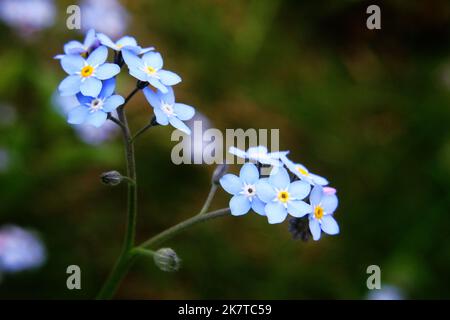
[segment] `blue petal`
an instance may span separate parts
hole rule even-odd
[[[167,115],[160,109],[158,108],[154,108],[154,115],[155,113],[157,123],[158,123],[161,125],[168,125],[169,121],[169,119]]]
[[[147,81],[154,87],[159,90],[163,93],[168,93],[169,89],[161,83],[158,79],[152,78],[147,77]]]
[[[153,47],[149,47],[145,48],[141,48],[139,54],[144,54],[151,51],[155,50],[155,48]]]
[[[243,186],[242,181],[236,175],[232,174],[226,174],[220,179],[220,183],[223,189],[227,192],[233,195],[239,194],[242,190]]]
[[[70,41],[64,45],[64,53],[67,54],[79,54],[85,51],[81,42],[72,40],[74,41]]]
[[[315,206],[321,203],[322,198],[323,194],[323,190],[321,186],[314,186],[313,190],[311,191],[310,198],[310,203],[314,206]]]
[[[257,182],[256,187],[256,193],[260,200],[261,200],[266,203],[270,202],[276,197],[276,193],[274,189],[268,181],[262,179]]]
[[[116,42],[117,45],[123,47],[127,46],[131,46],[135,47],[137,46],[137,42],[134,37],[128,36],[124,36]]]
[[[175,113],[179,119],[184,121],[192,119],[195,114],[195,109],[192,107],[188,105],[180,103],[175,103],[173,107]]]
[[[324,232],[330,235],[335,235],[339,233],[339,227],[335,219],[330,215],[326,215],[322,217],[322,223],[321,227]]]
[[[151,66],[153,68],[157,70],[160,70],[163,66],[163,60],[161,54],[157,52],[149,52],[145,54],[144,54],[142,58],[142,59],[147,66]]]
[[[86,60],[89,65],[94,66],[100,65],[104,63],[106,61],[108,53],[108,49],[104,46],[100,46],[91,53]]]
[[[62,96],[66,96],[73,95],[79,92],[80,90],[81,79],[80,76],[76,75],[71,75],[67,77],[59,84],[58,89],[60,92]]]
[[[312,213],[312,207],[308,204],[303,201],[293,200],[295,201],[289,201],[288,203],[288,207],[287,209],[288,213],[294,217],[300,218],[310,213]]]
[[[191,133],[191,129],[185,124],[182,121],[175,117],[171,117],[170,116],[169,121],[172,126],[185,133],[188,135],[192,134]]]
[[[93,46],[96,41],[96,34],[94,29],[92,29],[88,30],[88,31],[84,41],[84,46],[89,48],[89,47]]]
[[[136,78],[142,81],[146,82],[148,81],[148,77],[146,73],[141,70],[137,68],[134,68],[129,70],[130,75],[131,75]]]
[[[81,56],[77,55],[66,55],[59,61],[61,61],[61,65],[65,72],[66,72],[71,75],[75,74],[75,73],[80,71],[83,68],[84,64],[84,60]]]
[[[77,93],[76,97],[80,104],[83,105],[90,104],[94,98],[92,97],[85,96],[80,93]]]
[[[114,110],[125,102],[125,100],[122,96],[118,95],[113,95],[106,99],[103,106],[103,110],[106,112],[110,112],[114,111]]]
[[[125,62],[129,68],[131,73],[132,68],[133,69],[139,69],[143,66],[143,62],[142,61],[137,55],[132,52],[128,50],[122,50],[122,56]]]
[[[164,70],[160,70],[158,73],[159,76],[162,83],[167,86],[172,86],[177,84],[181,82],[181,78],[175,73],[170,71]]]
[[[231,214],[235,216],[238,216],[246,214],[250,210],[251,206],[251,204],[247,197],[246,197],[242,195],[236,195],[231,198],[229,205],[231,210]]]
[[[322,207],[326,213],[330,214],[333,213],[336,209],[338,205],[338,199],[336,195],[323,195],[322,198],[321,203]]]
[[[99,80],[93,77],[88,77],[90,78],[87,78],[81,83],[80,88],[81,93],[86,96],[97,97],[98,97],[99,94],[102,88],[102,82]]]
[[[96,111],[96,112],[89,114],[87,118],[86,119],[86,123],[89,124],[90,124],[98,128],[99,127],[100,127],[105,123],[107,119],[107,115],[105,112],[101,111]]]
[[[281,203],[277,202],[269,202],[265,207],[265,212],[268,219],[269,224],[272,224],[281,223],[286,219],[287,215],[287,211],[286,209]]]
[[[120,68],[117,64],[111,63],[105,63],[101,65],[95,70],[95,77],[101,80],[104,80],[112,78],[120,72]]]
[[[315,219],[310,219],[309,222],[309,228],[313,237],[314,240],[316,241],[320,239],[321,234],[321,230],[320,223]]]
[[[86,107],[82,106],[78,106],[70,111],[68,114],[68,123],[73,124],[80,124],[84,123],[89,113],[89,109]]]
[[[115,50],[117,50],[117,46],[116,45],[106,34],[100,33],[98,34],[97,35],[98,40],[99,38],[100,43]]]
[[[240,171],[240,177],[243,182],[247,184],[254,184],[258,181],[259,177],[259,172],[257,168],[254,164],[250,163],[245,163],[242,167]]]
[[[175,99],[174,92],[172,87],[166,87],[167,91],[165,92],[163,92],[160,90],[157,91],[157,95],[159,99],[160,100],[166,102],[166,103],[171,105],[175,103]]]
[[[147,87],[143,89],[143,91],[144,95],[149,103],[153,108],[160,108],[161,104],[161,101],[156,93],[151,89]]]
[[[110,96],[114,93],[116,82],[115,78],[111,78],[102,82],[102,89],[99,95],[100,98],[106,98]]]
[[[310,174],[310,176],[312,180],[314,183],[315,184],[323,186],[328,185],[328,180],[318,175],[314,174]]]
[[[265,216],[265,205],[267,205],[263,202],[257,197],[253,197],[251,205],[252,205],[253,212],[254,211],[260,215]]]
[[[288,189],[289,193],[295,198],[300,200],[305,198],[309,193],[311,189],[311,185],[307,183],[302,181],[293,181],[295,182],[291,183]]]
[[[288,173],[286,169],[282,168],[274,168],[271,173],[271,174],[269,178],[269,183],[270,183],[275,187],[279,189],[285,189],[289,186],[290,182],[290,178]]]
[[[247,153],[244,151],[237,148],[233,146],[232,145],[229,149],[229,153],[238,156],[236,157],[245,158],[247,157]]]

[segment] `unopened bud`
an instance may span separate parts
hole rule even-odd
[[[226,164],[221,164],[217,166],[213,173],[212,178],[212,183],[218,185],[220,184],[220,179],[227,173],[228,169],[228,165]]]
[[[115,171],[110,171],[105,173],[104,173],[100,176],[102,183],[106,184],[104,185],[114,186],[118,185],[122,182],[123,178],[123,177],[119,172]]]
[[[167,272],[173,272],[179,270],[179,269],[181,265],[181,259],[179,258],[174,250],[170,248],[162,248],[155,252],[154,256],[154,261],[157,267],[161,270]]]

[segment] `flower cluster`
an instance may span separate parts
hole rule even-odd
[[[69,41],[64,47],[64,53],[56,56],[67,76],[59,85],[58,89],[61,96],[75,96],[79,104],[68,113],[68,122],[75,125],[88,124],[98,127],[103,126],[106,121],[117,108],[124,105],[126,100],[122,96],[115,93],[117,75],[119,74],[124,63],[127,65],[130,75],[138,80],[138,89],[143,89],[144,95],[154,111],[156,122],[161,125],[170,125],[190,135],[191,130],[183,122],[189,120],[196,114],[194,108],[184,104],[175,102],[173,86],[181,82],[181,78],[176,73],[163,69],[163,59],[160,53],[156,52],[153,47],[140,47],[134,37],[126,36],[114,42],[106,34],[97,33],[92,29],[87,32],[86,37],[83,42],[75,41]],[[108,62],[108,48],[114,51],[114,61]]]
[[[324,178],[311,172],[304,166],[290,160],[287,156],[289,152],[277,152],[269,153],[267,148],[260,146],[251,148],[245,152],[234,147],[230,148],[230,153],[242,158],[252,161],[244,164],[241,169],[239,176],[232,174],[225,174],[219,182],[225,191],[233,195],[229,203],[232,215],[239,216],[248,213],[251,209],[260,215],[266,216],[270,224],[282,223],[289,215],[295,219],[295,223],[291,223],[291,229],[308,224],[310,233],[314,240],[319,240],[322,232],[332,235],[339,234],[339,227],[333,216],[338,204],[335,188],[326,187],[328,181]],[[261,166],[268,166],[272,167],[270,175],[266,177],[261,175]],[[305,232],[303,227],[302,230],[291,230],[293,234]],[[307,239],[308,237],[302,234],[302,238]]]

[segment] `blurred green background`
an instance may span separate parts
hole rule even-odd
[[[386,1],[381,4],[382,30],[371,31],[366,28],[366,8],[372,1],[204,0],[125,1],[120,2],[128,14],[126,34],[134,35],[142,46],[153,45],[164,55],[166,68],[177,72],[184,80],[176,89],[178,100],[193,105],[217,128],[280,128],[280,148],[291,150],[291,157],[329,179],[338,192],[340,203],[336,216],[341,228],[341,235],[306,243],[292,240],[285,224],[269,225],[265,219],[252,213],[243,217],[219,219],[191,229],[167,243],[183,259],[183,267],[178,273],[164,273],[158,270],[150,259],[140,259],[127,276],[117,294],[117,298],[169,299],[252,298],[256,299],[363,298],[367,295],[366,267],[373,264],[380,265],[382,284],[396,286],[406,298],[450,298],[450,260],[450,129],[450,3],[446,1]],[[53,56],[62,52],[62,45],[70,39],[83,40],[84,34],[65,28],[66,8],[73,1],[57,1],[54,25],[24,37],[4,22],[0,26],[0,88],[1,118],[5,119],[4,105],[14,112],[12,121],[0,121],[0,148],[9,151],[9,165],[0,174],[0,224],[12,223],[37,230],[47,246],[48,258],[43,268],[3,277],[0,287],[0,298],[46,298],[81,299],[94,297],[119,254],[125,222],[126,187],[109,188],[101,184],[98,177],[102,172],[115,169],[124,172],[124,159],[120,135],[99,145],[86,144],[55,110],[53,95],[58,83],[66,76]],[[139,193],[138,239],[142,240],[196,213],[207,196],[213,165],[173,165],[170,160],[172,128],[158,126],[137,142]],[[132,128],[137,129],[146,123],[152,111],[140,93],[127,108]],[[66,287],[66,267],[72,264],[80,265],[82,272],[82,290],[69,291]],[[135,83],[125,69],[119,77],[118,92],[126,96]],[[220,190],[212,208],[226,207],[229,196]]]

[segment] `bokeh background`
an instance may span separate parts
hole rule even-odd
[[[292,240],[286,224],[272,225],[256,214],[216,220],[194,228],[167,243],[183,260],[183,267],[178,273],[162,273],[150,259],[140,259],[127,276],[116,296],[123,299],[216,298],[299,299],[311,298],[358,299],[368,298],[366,267],[379,264],[383,289],[400,298],[450,298],[450,129],[450,3],[444,0],[422,1],[388,1],[381,3],[382,30],[366,30],[366,7],[373,2],[355,1],[240,0],[80,1],[83,29],[93,27],[116,38],[126,34],[134,35],[143,46],[155,46],[165,57],[165,66],[181,75],[184,81],[175,89],[179,100],[195,106],[207,123],[216,128],[280,128],[280,148],[291,150],[292,158],[327,178],[338,191],[340,206],[336,214],[342,234],[307,243]],[[83,40],[83,32],[66,29],[66,8],[77,1],[0,0],[0,227],[10,231],[11,225],[30,231],[44,244],[46,253],[37,253],[46,260],[35,269],[3,271],[0,284],[0,298],[87,299],[95,296],[120,251],[125,218],[125,185],[110,189],[99,182],[100,173],[115,169],[125,171],[121,137],[113,125],[99,130],[67,125],[63,112],[71,102],[54,94],[65,74],[53,56],[62,52],[62,45],[70,39]],[[208,192],[213,165],[173,165],[169,157],[175,142],[170,142],[171,127],[157,127],[137,142],[139,196],[138,240],[142,240],[198,212]],[[147,122],[152,112],[141,93],[126,109],[135,130]],[[67,265],[78,264],[82,271],[82,290],[69,291],[66,287]],[[125,70],[119,78],[118,91],[125,96],[135,85]],[[211,208],[226,207],[229,197],[221,190]],[[26,243],[16,248],[29,256],[31,248]]]

